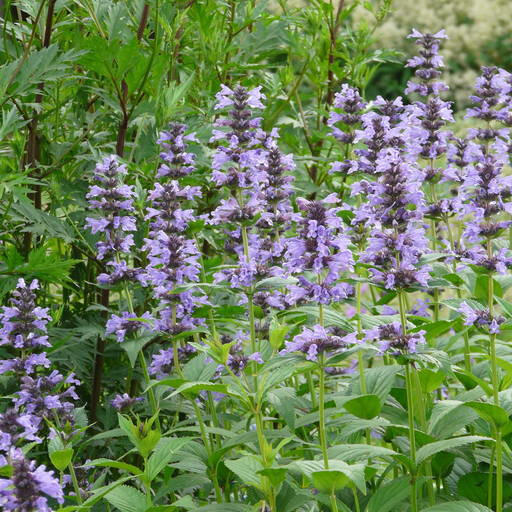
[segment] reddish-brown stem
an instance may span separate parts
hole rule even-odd
[[[150,7],[148,3],[145,3],[142,12],[140,21],[137,32],[137,38],[139,41],[142,39],[149,17],[149,15]]]
[[[28,137],[25,149],[24,161],[23,162],[24,167],[31,169],[31,176],[36,179],[39,179],[38,170],[38,162],[40,159],[40,139],[38,135],[38,111],[36,107],[34,110],[33,116],[28,126]],[[52,28],[53,28],[53,18],[56,0],[50,0],[48,5],[43,42],[43,47],[48,48],[50,44]],[[42,193],[40,184],[36,184],[32,188],[31,198],[35,208],[40,210],[42,207]],[[23,246],[25,254],[28,255],[32,245],[32,234],[28,232],[24,234]],[[38,105],[42,103],[43,97],[44,83],[38,84],[38,92],[35,98],[35,104]]]

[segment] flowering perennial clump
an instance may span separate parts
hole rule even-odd
[[[512,73],[496,67],[483,68],[466,114],[473,126],[464,134],[455,125],[454,105],[446,99],[441,49],[446,33],[410,33],[419,53],[407,61],[411,76],[402,97],[372,99],[347,79],[336,93],[338,46],[331,48],[326,108],[318,111],[317,133],[310,133],[312,112],[302,107],[299,82],[288,96],[276,91],[271,80],[253,88],[237,83],[238,68],[232,68],[208,108],[182,108],[188,123],[172,122],[158,136],[159,156],[150,166],[139,160],[135,142],[151,133],[141,126],[134,144],[130,157],[107,156],[95,167],[86,197],[89,209],[80,246],[70,248],[85,255],[72,274],[87,283],[82,302],[68,299],[81,293],[74,280],[38,284],[28,263],[21,278],[5,287],[10,297],[0,312],[0,386],[7,390],[0,404],[0,508],[13,511],[90,510],[254,510],[298,512],[328,510],[450,510],[505,512],[512,505],[509,469],[512,306],[510,300],[512,257],[512,179],[511,175]],[[279,101],[298,109],[309,153],[289,152],[296,142]],[[128,75],[119,91],[122,103],[133,100]],[[178,72],[177,97],[191,84]],[[146,109],[144,82],[136,98],[137,108]],[[162,35],[147,26],[148,32],[158,46]],[[11,279],[10,261],[0,271]],[[62,306],[56,309],[54,297],[62,293]],[[202,6],[188,6],[198,15]],[[237,21],[238,7],[229,14]]]

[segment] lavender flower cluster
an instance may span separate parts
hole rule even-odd
[[[512,264],[508,249],[492,243],[512,222],[504,217],[512,212],[510,204],[512,180],[502,172],[512,150],[510,140],[512,75],[498,68],[484,68],[467,115],[485,123],[484,127],[470,130],[466,138],[455,137],[448,127],[454,120],[451,103],[441,98],[447,87],[441,79],[444,62],[438,51],[446,33],[423,34],[415,30],[410,35],[420,52],[406,64],[414,71],[405,91],[410,97],[366,102],[356,88],[344,83],[335,97],[327,122],[333,138],[341,145],[341,159],[331,164],[331,177],[340,190],[322,197],[295,197],[293,182],[294,159],[280,150],[278,129],[263,131],[260,113],[265,107],[262,87],[223,86],[216,97],[214,129],[211,138],[211,183],[220,198],[211,212],[198,216],[194,209],[204,190],[188,181],[196,170],[195,157],[188,144],[199,142],[185,125],[175,123],[160,135],[161,160],[143,220],[134,216],[134,186],[124,184],[127,169],[111,156],[96,168],[94,185],[89,192],[90,207],[103,212],[100,217],[87,219],[93,233],[103,233],[97,248],[101,259],[109,257],[108,272],[98,278],[103,286],[136,281],[149,292],[152,312],[133,307],[109,318],[106,331],[122,342],[146,330],[165,343],[184,333],[189,340],[196,329],[207,324],[196,314],[197,308],[216,310],[197,284],[204,276],[200,252],[190,226],[200,222],[222,240],[227,258],[214,274],[214,284],[227,283],[248,315],[239,321],[250,324],[250,331],[234,340],[224,332],[215,342],[227,336],[232,341],[226,365],[236,375],[249,364],[262,362],[260,342],[268,336],[268,318],[291,309],[312,305],[349,311],[356,295],[354,284],[365,277],[373,294],[381,290],[398,298],[399,307],[383,306],[391,315],[403,314],[400,320],[348,333],[325,323],[322,312],[312,328],[305,326],[286,341],[283,353],[301,352],[311,362],[362,343],[375,345],[380,352],[395,355],[413,354],[425,345],[425,331],[411,328],[405,316],[428,317],[439,308],[439,289],[432,285],[432,267],[426,262],[437,258],[459,270],[474,265],[490,276],[495,272],[504,273]],[[179,342],[154,354],[149,373],[161,379],[176,370],[175,363],[190,356],[198,346]],[[474,311],[465,303],[459,308],[466,324],[498,332],[503,319],[491,311]],[[132,233],[144,221],[148,223],[148,234],[140,248],[135,248]],[[454,238],[450,222],[455,217],[464,218],[466,227],[462,237]],[[433,297],[416,300],[417,306],[407,307],[409,293],[425,292]],[[116,407],[135,403],[129,396],[119,395],[115,400]],[[135,267],[134,261],[145,261],[145,268]],[[363,310],[355,311],[359,322]]]
[[[63,489],[53,473],[25,456],[21,448],[28,442],[41,443],[44,437],[58,435],[54,428],[49,434],[46,430],[47,421],[56,427],[73,426],[75,402],[78,398],[74,388],[81,383],[71,374],[64,376],[58,371],[50,369],[51,363],[46,354],[41,348],[50,346],[47,333],[47,323],[51,320],[48,309],[36,306],[36,290],[40,287],[36,279],[29,284],[20,279],[10,301],[11,306],[5,306],[0,314],[0,345],[5,346],[12,356],[0,361],[0,374],[10,375],[18,382],[18,391],[13,393],[12,405],[0,414],[0,466],[10,466],[13,474],[8,478],[0,478],[0,504],[4,510],[35,511],[52,511],[47,498],[52,498],[63,504]]]

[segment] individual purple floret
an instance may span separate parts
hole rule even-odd
[[[48,502],[48,497],[55,499],[61,505],[64,501],[64,495],[58,479],[54,477],[53,471],[47,471],[44,465],[36,466],[36,462],[27,460],[19,449],[9,451],[8,458],[0,457],[0,466],[12,465],[12,475],[8,478],[0,478],[0,505],[3,510],[21,512],[52,512],[52,508]]]
[[[255,352],[249,355],[247,355],[243,352],[242,347],[238,344],[236,344],[231,347],[226,364],[235,375],[240,375],[243,371],[250,363],[251,361],[259,364],[263,364],[264,362],[259,352]]]
[[[417,352],[418,345],[425,344],[425,331],[404,334],[402,326],[398,321],[393,323],[382,325],[365,331],[364,341],[369,342],[377,341],[381,353],[389,352],[391,355],[412,354]]]
[[[504,318],[498,315],[491,315],[488,308],[475,310],[464,301],[460,306],[458,310],[464,317],[464,325],[473,326],[480,328],[486,328],[490,333],[495,334],[500,333],[500,326],[505,320]]]
[[[120,411],[124,411],[132,408],[135,404],[144,400],[144,397],[131,397],[126,393],[122,394],[117,394],[111,402],[111,404],[116,410]]]
[[[317,324],[310,329],[306,327],[302,330],[301,334],[295,336],[292,341],[287,341],[285,345],[285,349],[280,352],[284,354],[296,352],[301,352],[306,355],[306,359],[317,362],[319,354],[325,354],[329,356],[346,349],[351,345],[357,342],[357,338],[356,333],[341,333],[344,335],[333,334],[332,329],[326,328]]]
[[[115,333],[118,342],[123,342],[128,334],[130,335],[136,332],[140,329],[144,329],[146,330],[151,329],[151,322],[153,319],[148,312],[143,313],[140,317],[133,313],[123,312],[119,315],[113,314],[107,322],[105,331],[107,335]]]
[[[23,414],[11,408],[0,414],[0,451],[9,451],[11,447],[15,447],[20,440],[41,443],[41,439],[36,435],[39,429],[41,420],[36,416],[29,414]]]
[[[152,362],[149,368],[149,373],[156,376],[159,379],[168,377],[172,372],[174,368],[174,347],[162,350],[153,356]],[[184,361],[187,357],[196,352],[196,348],[189,344],[184,344],[186,345],[178,347],[178,358],[180,362]]]

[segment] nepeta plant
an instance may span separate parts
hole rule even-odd
[[[220,21],[204,16],[204,1],[167,10],[151,3],[142,3],[136,42],[127,43],[121,4],[110,11],[109,31],[102,30],[102,15],[91,8],[87,11],[101,34],[96,46],[101,58],[105,39],[116,56],[109,72],[120,115],[114,154],[101,158],[90,175],[88,191],[76,191],[87,208],[58,206],[78,234],[67,247],[60,239],[51,245],[77,259],[86,294],[73,281],[31,280],[45,270],[29,257],[43,238],[35,229],[23,238],[29,265],[18,267],[18,252],[9,252],[7,275],[21,267],[28,279],[12,283],[8,301],[0,313],[0,384],[4,391],[0,411],[0,504],[5,510],[154,512],[162,510],[301,512],[407,512],[456,510],[505,512],[512,504],[510,470],[512,354],[507,343],[512,339],[511,269],[512,264],[511,177],[512,78],[509,72],[491,66],[483,69],[466,114],[472,125],[466,134],[461,133],[442,78],[444,30],[433,34],[411,31],[419,54],[406,62],[412,76],[401,97],[368,97],[359,61],[338,40],[348,11],[325,8],[328,34],[318,33],[330,57],[324,68],[312,57],[290,90],[277,84],[272,70],[256,87],[234,64],[233,40],[247,30],[249,48],[264,41],[256,4],[227,1],[222,19],[229,30],[221,46],[212,45],[205,27]],[[160,21],[175,59],[188,58],[178,41],[192,30],[184,20],[192,20],[212,54],[197,64],[198,89],[174,63],[169,71],[176,96],[192,90],[200,93],[181,110],[171,106],[182,101],[166,93],[158,105],[175,119],[163,131],[157,122],[142,123],[140,116],[158,108],[150,100],[160,58]],[[57,228],[42,203],[58,189],[39,194],[39,181],[30,179],[41,225]],[[152,47],[148,68],[116,50]],[[138,141],[154,138],[160,151],[147,147],[151,166],[136,157]],[[269,70],[284,56],[265,52]],[[277,16],[267,18],[269,34],[280,27]],[[303,133],[290,127],[295,108]],[[358,52],[366,53],[367,35],[357,41]],[[344,81],[336,61],[345,54]],[[297,31],[302,17],[286,17]],[[109,41],[118,29],[123,45]],[[304,88],[316,98],[303,104]],[[158,9],[155,21],[148,25],[149,11]],[[68,306],[58,307],[61,293]],[[213,81],[208,66],[218,69]],[[314,15],[306,21],[319,28]],[[24,202],[17,211],[31,210]]]

